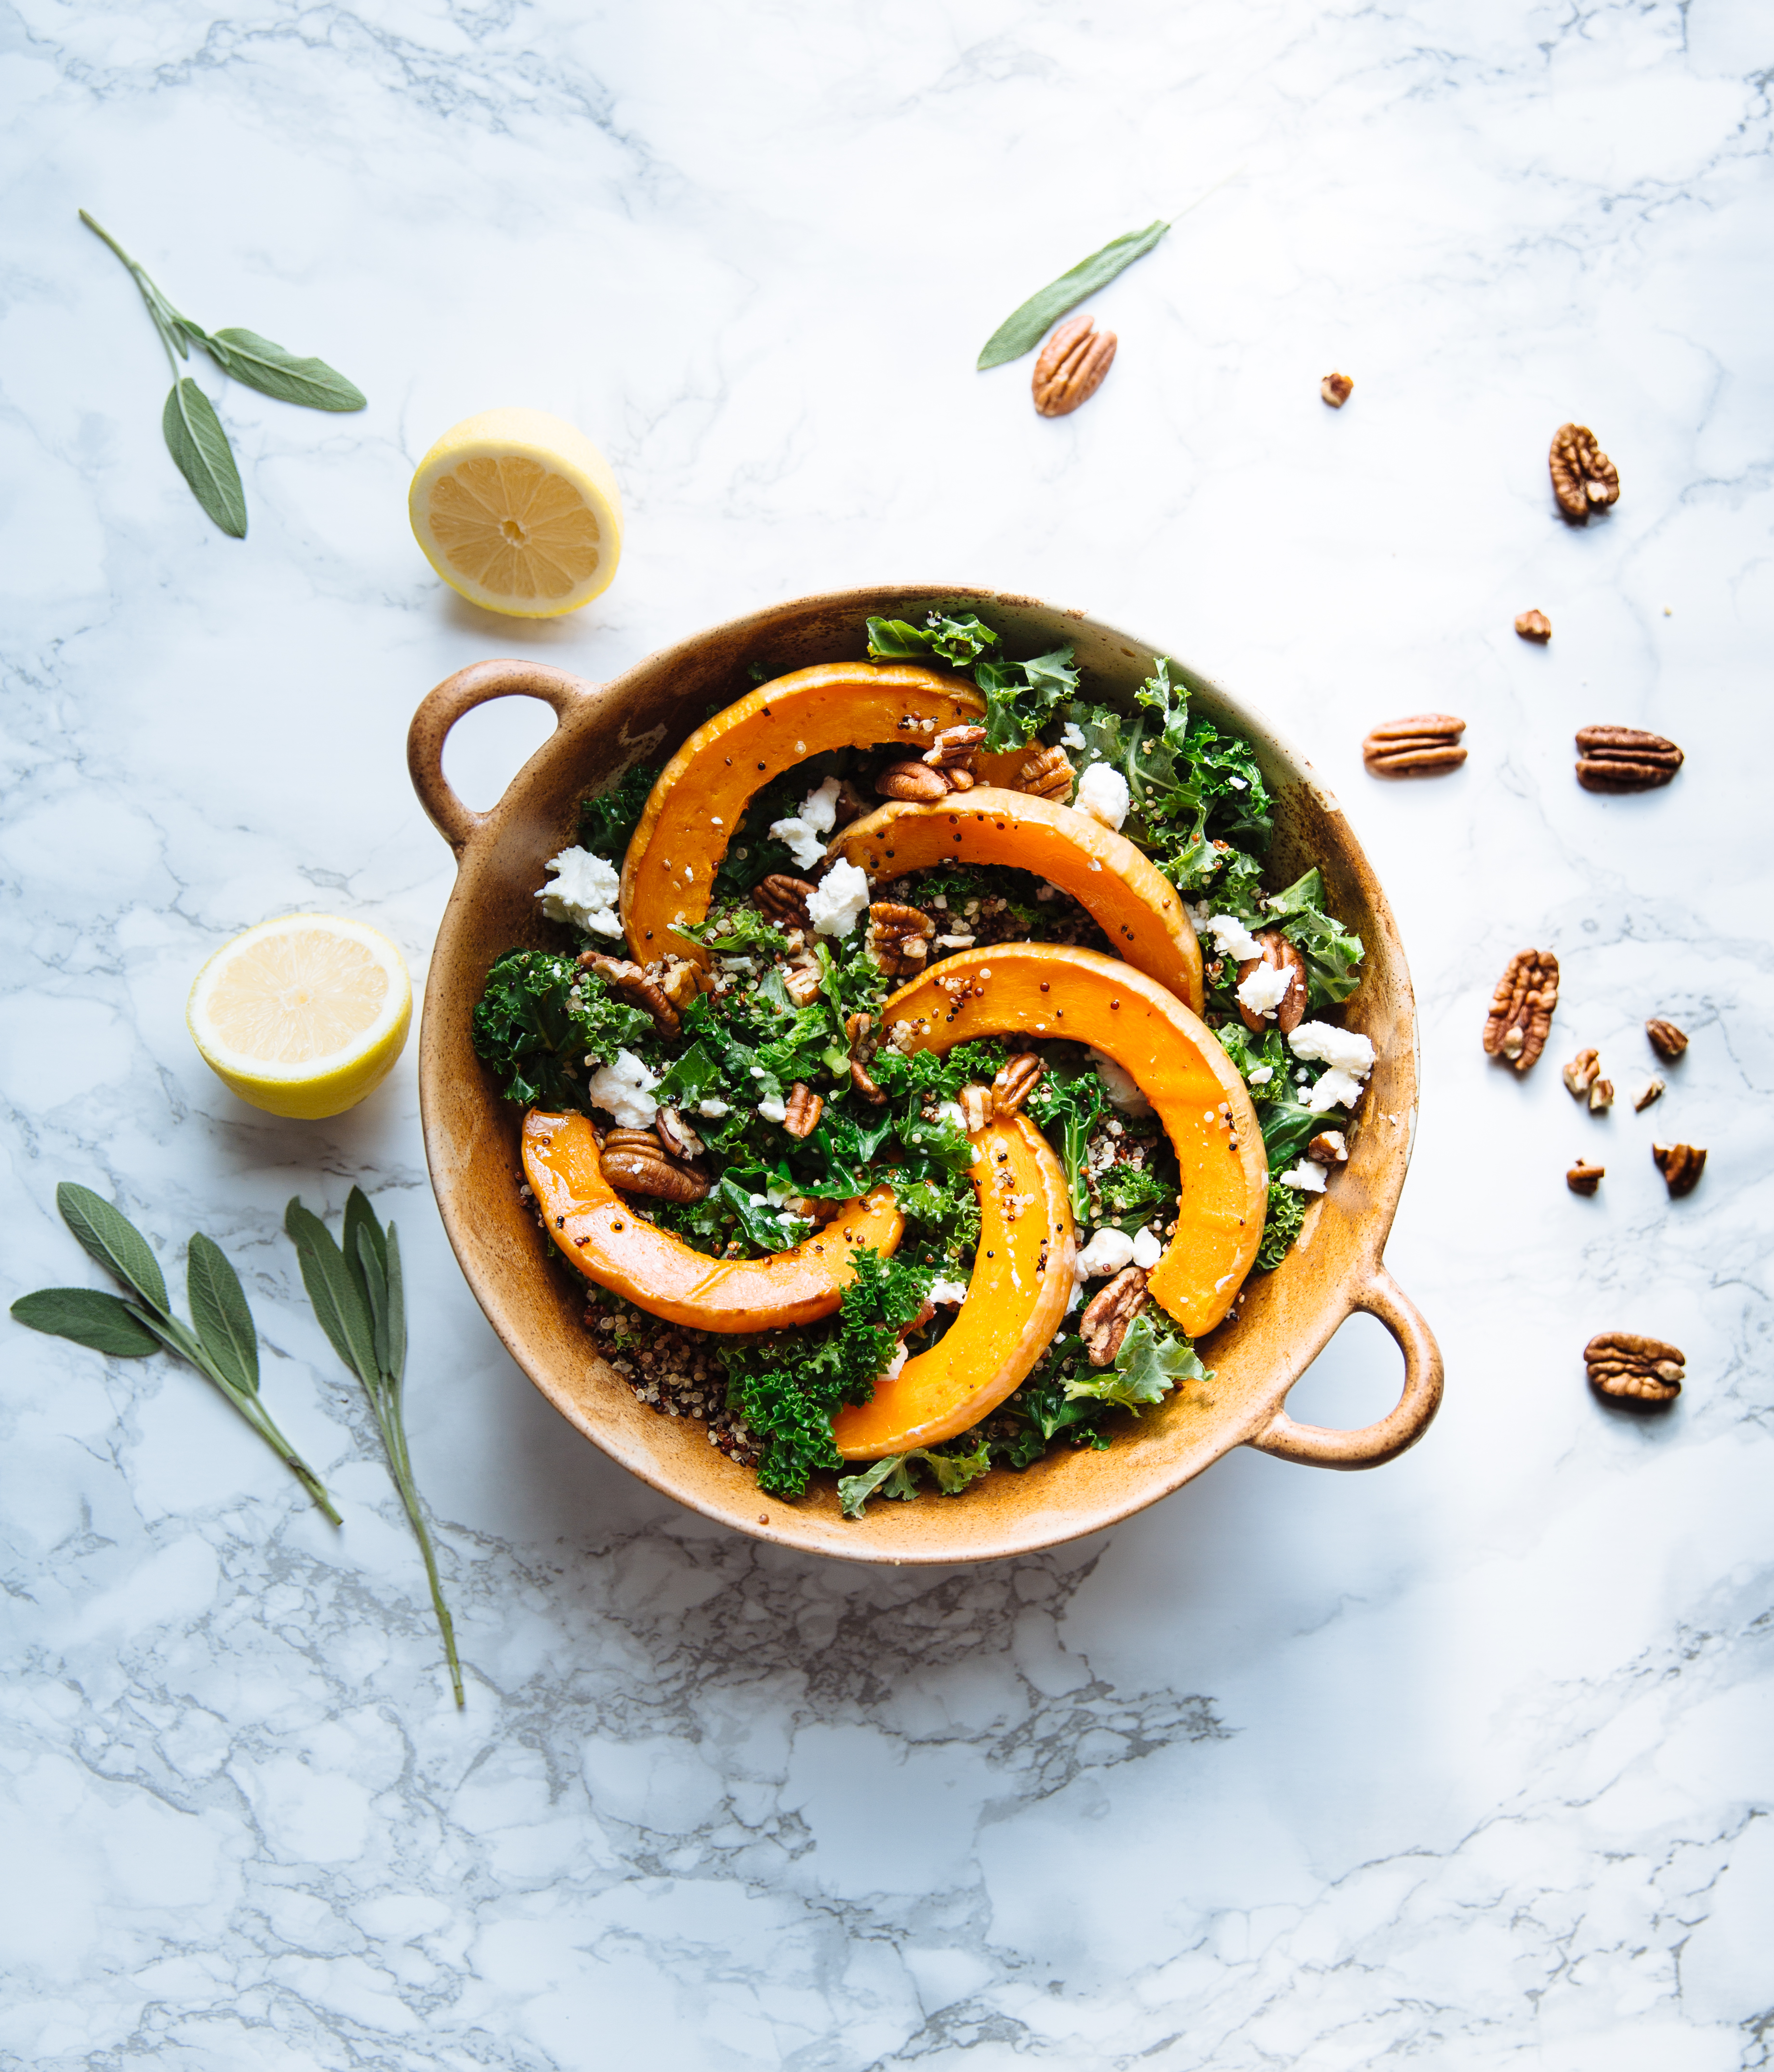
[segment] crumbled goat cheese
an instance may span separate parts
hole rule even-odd
[[[771,837],[788,845],[796,865],[804,870],[815,866],[824,858],[825,837],[833,828],[840,786],[838,778],[829,777],[803,800],[798,814],[771,824],[768,831]]]
[[[1287,1039],[1295,1058],[1322,1062],[1364,1079],[1376,1062],[1373,1042],[1365,1034],[1308,1020],[1298,1026]]]
[[[1163,1254],[1163,1247],[1159,1240],[1149,1227],[1143,1227],[1134,1235],[1132,1264],[1148,1271],[1157,1264]]]
[[[759,1116],[769,1121],[780,1124],[786,1120],[787,1108],[784,1100],[777,1096],[768,1096],[758,1104],[756,1112]]]
[[[718,1099],[710,1098],[699,1101],[698,1112],[705,1118],[718,1119],[724,1116],[731,1112],[730,1104]]]
[[[1073,805],[1112,830],[1119,830],[1130,808],[1130,796],[1126,778],[1109,764],[1100,763],[1089,766],[1079,782]]]
[[[1122,1113],[1139,1116],[1150,1113],[1150,1104],[1130,1074],[1103,1052],[1091,1046],[1089,1053],[1111,1104]]]
[[[1263,946],[1240,921],[1228,914],[1210,915],[1205,924],[1213,936],[1216,950],[1222,957],[1229,956],[1241,962],[1262,956]]]
[[[640,1129],[651,1127],[659,1105],[652,1097],[651,1090],[660,1083],[658,1076],[649,1071],[643,1062],[626,1049],[620,1049],[613,1061],[599,1067],[587,1081],[586,1090],[587,1099],[595,1105],[608,1110],[619,1127]]]
[[[1259,964],[1237,989],[1237,997],[1241,1005],[1253,1013],[1270,1017],[1285,997],[1290,982],[1290,972],[1284,967]]]
[[[877,1382],[890,1380],[896,1377],[904,1367],[908,1356],[907,1348],[903,1341],[898,1346],[892,1358],[876,1378]]]
[[[575,845],[565,849],[547,862],[546,870],[557,874],[555,882],[537,894],[549,919],[567,923],[589,931],[619,938],[624,931],[614,903],[619,891],[619,874],[607,860]]]
[[[1081,751],[1088,746],[1084,734],[1076,723],[1068,722],[1062,730],[1061,744],[1067,748]]]
[[[1248,1075],[1249,1084],[1253,1087],[1266,1084],[1274,1076],[1274,1067],[1266,1064],[1253,1069]]]
[[[1323,1113],[1333,1106],[1352,1107],[1360,1102],[1364,1092],[1362,1080],[1348,1073],[1335,1067],[1326,1071],[1309,1091],[1303,1104],[1310,1112]]]
[[[1044,902],[1058,899],[1065,896],[1059,888],[1050,882],[1044,882],[1037,887],[1035,896],[1038,901]]]
[[[932,1283],[928,1293],[928,1300],[939,1305],[961,1304],[966,1299],[969,1284],[962,1281],[939,1278]]]
[[[1135,1260],[1135,1241],[1119,1229],[1106,1227],[1096,1231],[1076,1258],[1076,1276],[1083,1280],[1117,1275]]]
[[[1281,1176],[1280,1184],[1303,1192],[1322,1193],[1326,1186],[1326,1169],[1313,1161],[1303,1158],[1290,1170]]]
[[[839,861],[808,898],[808,917],[816,933],[841,937],[850,934],[869,902],[869,880],[864,870],[849,861]]]

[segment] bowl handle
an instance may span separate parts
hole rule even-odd
[[[1376,1317],[1391,1334],[1405,1356],[1405,1381],[1400,1402],[1387,1416],[1360,1430],[1344,1430],[1294,1422],[1282,1408],[1248,1443],[1260,1451],[1297,1463],[1339,1469],[1359,1469],[1380,1465],[1396,1457],[1420,1439],[1439,1408],[1443,1388],[1443,1363],[1439,1348],[1423,1317],[1381,1264],[1351,1305]]]
[[[443,771],[442,759],[445,742],[455,723],[475,706],[509,695],[533,697],[550,705],[560,725],[585,697],[596,695],[597,687],[559,668],[519,658],[485,661],[459,671],[429,692],[416,709],[408,734],[407,755],[411,783],[428,817],[458,855],[488,816],[469,809],[455,792]]]

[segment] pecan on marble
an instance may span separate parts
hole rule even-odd
[[[1459,742],[1467,722],[1456,716],[1432,712],[1381,723],[1372,730],[1363,742],[1364,761],[1371,775],[1389,777],[1419,777],[1441,775],[1459,768],[1467,760],[1467,752]]]
[[[1531,609],[1517,616],[1513,628],[1522,639],[1543,645],[1549,642],[1552,635],[1551,622],[1539,609]]]
[[[1665,1342],[1635,1333],[1614,1332],[1597,1334],[1585,1347],[1583,1355],[1589,1382],[1599,1392],[1611,1398],[1653,1406],[1668,1404],[1680,1394],[1685,1378],[1685,1357],[1680,1349]]]
[[[825,1105],[823,1097],[813,1092],[803,1083],[797,1080],[792,1083],[788,1097],[783,1126],[788,1134],[798,1139],[806,1139],[818,1125]]]
[[[1255,938],[1262,946],[1262,956],[1241,962],[1237,968],[1237,986],[1241,987],[1256,971],[1265,966],[1286,972],[1287,988],[1274,1009],[1262,1012],[1253,1010],[1239,999],[1239,1013],[1247,1028],[1261,1034],[1269,1026],[1271,1014],[1274,1026],[1284,1034],[1290,1034],[1304,1016],[1308,997],[1305,962],[1299,949],[1278,931],[1266,931]]]
[[[1092,1364],[1101,1368],[1113,1363],[1130,1325],[1146,1301],[1146,1274],[1144,1269],[1131,1265],[1111,1279],[1085,1309],[1080,1323],[1080,1334]]]
[[[1032,1052],[1012,1054],[993,1079],[992,1088],[994,1113],[1002,1116],[1020,1112],[1031,1092],[1043,1075],[1044,1063]]]
[[[1599,1164],[1591,1164],[1580,1157],[1566,1174],[1567,1186],[1573,1192],[1587,1196],[1594,1196],[1605,1174],[1605,1168]]]
[[[1612,1082],[1605,1077],[1597,1077],[1588,1087],[1587,1098],[1587,1106],[1591,1112],[1603,1112],[1611,1108],[1615,1099],[1615,1090]]]
[[[1653,1076],[1634,1098],[1633,1105],[1635,1112],[1641,1112],[1661,1097],[1666,1090],[1666,1083],[1661,1077]]]
[[[1037,360],[1031,380],[1032,396],[1039,414],[1056,417],[1075,411],[1095,393],[1113,364],[1117,345],[1116,333],[1096,331],[1093,318],[1082,314],[1062,324],[1049,336]]]
[[[1672,740],[1655,733],[1620,726],[1596,725],[1580,728],[1576,735],[1578,782],[1586,789],[1603,793],[1632,793],[1660,787],[1670,783],[1685,761],[1683,752]]]
[[[710,1183],[703,1176],[670,1157],[652,1130],[615,1128],[607,1133],[601,1156],[604,1178],[617,1190],[682,1202],[698,1202],[710,1192]]]
[[[952,788],[949,774],[931,767],[918,759],[891,763],[877,773],[874,787],[882,796],[922,804],[932,804],[949,796]]]
[[[1698,1183],[1706,1163],[1707,1153],[1705,1149],[1680,1143],[1670,1145],[1653,1145],[1653,1159],[1665,1178],[1670,1198],[1679,1198],[1691,1192]]]
[[[1679,1027],[1665,1019],[1653,1018],[1645,1024],[1648,1038],[1657,1054],[1665,1061],[1673,1062],[1682,1056],[1690,1040]]]
[[[936,932],[935,921],[916,907],[896,902],[882,901],[871,903],[866,942],[883,971],[891,976],[910,976],[923,971],[928,960],[929,944]]]
[[[769,920],[778,926],[807,928],[809,923],[807,902],[815,888],[811,882],[787,874],[772,873],[760,880],[751,894],[755,903]]]
[[[1342,372],[1332,372],[1321,379],[1320,391],[1322,400],[1331,406],[1340,409],[1347,401],[1352,393],[1354,384],[1352,377]]]
[[[648,977],[640,966],[628,960],[614,958],[595,950],[588,950],[578,956],[578,966],[597,975],[624,998],[650,1013],[661,1034],[675,1035],[680,1029],[678,1010],[660,986]]]
[[[1594,511],[1614,504],[1620,494],[1619,475],[1588,427],[1566,422],[1554,433],[1549,454],[1549,465],[1554,492],[1562,515],[1572,524],[1585,524]]]
[[[1562,1078],[1573,1098],[1584,1099],[1599,1075],[1599,1053],[1595,1048],[1584,1048],[1562,1069]]]
[[[1070,802],[1076,772],[1063,750],[1056,746],[1036,746],[1019,767],[1010,783],[1013,789],[1064,804]]]
[[[1537,1062],[1544,1049],[1558,997],[1559,969],[1555,955],[1529,948],[1515,956],[1496,989],[1484,1032],[1483,1046],[1486,1054],[1501,1057],[1523,1074]]]

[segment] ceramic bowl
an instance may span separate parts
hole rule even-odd
[[[519,1190],[518,1114],[471,1050],[471,1016],[492,961],[511,946],[558,944],[535,898],[548,858],[573,841],[580,797],[636,761],[662,761],[710,712],[768,679],[813,664],[861,657],[870,615],[919,619],[934,601],[973,608],[1003,633],[1008,652],[1028,655],[1069,642],[1094,697],[1126,705],[1165,645],[1031,598],[958,586],[821,594],[774,606],[694,635],[599,686],[533,660],[489,660],[455,674],[423,699],[409,732],[409,766],[421,804],[458,857],[458,874],[430,961],[420,1036],[420,1083],[427,1159],[444,1223],[469,1286],[515,1360],[570,1426],[659,1491],[738,1531],[826,1555],[881,1563],[957,1564],[1022,1554],[1101,1529],[1171,1494],[1241,1444],[1302,1464],[1346,1470],[1388,1462],[1422,1435],[1441,1396],[1442,1359],[1426,1323],[1387,1273],[1381,1258],[1411,1154],[1419,1065],[1412,990],[1392,911],[1340,808],[1307,762],[1255,712],[1184,665],[1194,709],[1250,740],[1278,806],[1269,882],[1283,885],[1314,861],[1322,867],[1332,910],[1366,944],[1362,979],[1344,1018],[1372,1038],[1378,1058],[1350,1138],[1350,1160],[1309,1210],[1300,1241],[1277,1272],[1253,1276],[1238,1314],[1200,1343],[1212,1384],[1119,1426],[1106,1451],[1059,1449],[1023,1474],[998,1471],[961,1497],[871,1504],[861,1520],[843,1519],[830,1481],[792,1504],[762,1495],[751,1475],[708,1444],[703,1428],[646,1408],[593,1348],[578,1277],[552,1260]],[[1297,1424],[1284,1408],[1289,1391],[1343,1321],[1358,1309],[1380,1318],[1404,1352],[1403,1394],[1389,1415],[1359,1431]],[[558,727],[485,814],[467,809],[443,777],[441,753],[452,724],[476,705],[517,694],[550,705]]]

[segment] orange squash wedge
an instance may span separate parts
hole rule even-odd
[[[854,1272],[854,1252],[866,1246],[888,1256],[897,1248],[904,1224],[890,1189],[878,1186],[800,1245],[760,1260],[718,1260],[700,1253],[638,1215],[605,1179],[591,1125],[582,1115],[531,1111],[523,1119],[522,1156],[525,1171],[556,1245],[586,1277],[667,1321],[714,1333],[740,1334],[805,1325],[834,1313]]]
[[[1093,952],[1058,945],[1014,944],[968,951],[945,960],[891,997],[882,1011],[887,1029],[908,1022],[907,1047],[943,1050],[967,1039],[993,1035],[1068,1038],[1095,1046],[1130,1074],[1162,1120],[1180,1163],[1181,1197],[1175,1236],[1147,1279],[1149,1293],[1192,1337],[1207,1332],[1225,1315],[1255,1260],[1266,1211],[1268,1168],[1261,1131],[1243,1083],[1208,1028],[1169,990],[1130,966]]]
[[[1081,812],[1035,795],[982,785],[934,806],[895,801],[839,832],[828,852],[854,862],[875,879],[890,878],[949,861],[1010,865],[1035,873],[1078,900],[1109,936],[1124,961],[1160,982],[1199,1014],[1204,1008],[1202,957],[1192,923],[1175,890],[1134,843]]]
[[[785,770],[829,749],[903,742],[908,756],[923,753],[939,729],[982,720],[985,701],[969,681],[911,666],[849,663],[810,668],[778,678],[726,708],[691,735],[660,773],[628,847],[622,879],[621,913],[631,953],[644,965],[669,952],[707,967],[707,952],[675,931],[678,923],[698,923],[708,911],[714,873],[753,794]]]
[[[956,1437],[989,1414],[1025,1378],[1060,1327],[1073,1287],[1076,1239],[1063,1167],[1038,1128],[1018,1115],[993,1119],[971,1137],[977,1151],[972,1174],[981,1207],[982,1231],[967,1295],[952,1324],[933,1347],[908,1360],[898,1375],[878,1383],[871,1401],[841,1410],[833,1421],[834,1443],[847,1459],[879,1458]]]

